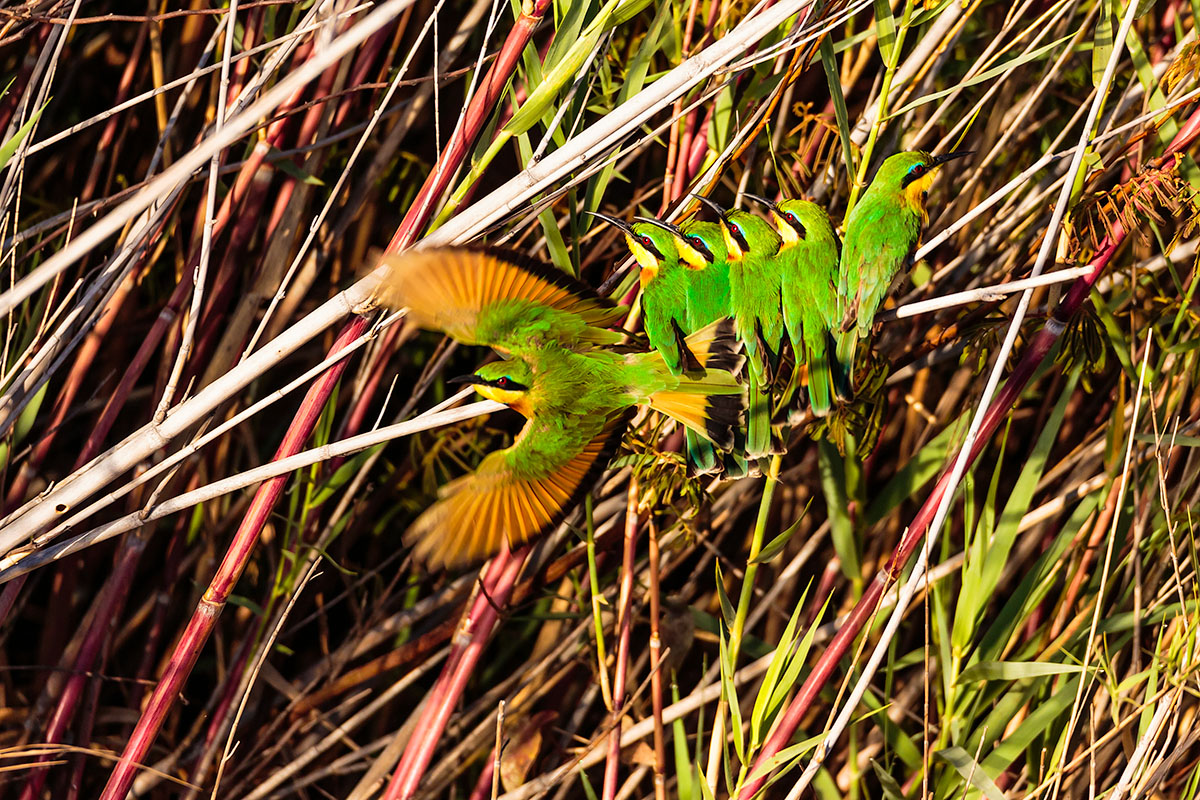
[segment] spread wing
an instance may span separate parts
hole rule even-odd
[[[444,486],[441,498],[413,523],[403,538],[430,570],[459,568],[495,555],[506,545],[513,549],[555,528],[593,486],[596,477],[605,469],[624,432],[627,415],[619,412],[604,420],[572,416],[555,425],[543,425],[531,418],[510,448],[487,455],[476,472]]]
[[[395,309],[407,307],[409,315],[422,327],[441,330],[462,343],[487,345],[504,353],[552,340],[571,349],[588,349],[593,346],[620,343],[623,334],[605,329],[618,323],[625,311],[554,267],[506,251],[463,248],[435,248],[385,256],[383,262],[388,268],[374,297],[380,304]]]

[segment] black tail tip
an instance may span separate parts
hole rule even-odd
[[[741,343],[737,336],[733,319],[726,317],[719,322],[709,349],[708,356],[704,368],[720,370],[735,374],[744,364],[745,358],[741,352]]]
[[[741,395],[714,395],[709,398],[705,434],[714,445],[724,451],[733,450],[735,443],[735,431],[741,427],[744,419],[745,407]]]

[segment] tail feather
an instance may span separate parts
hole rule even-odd
[[[687,372],[670,382],[670,387],[651,394],[647,401],[651,408],[673,418],[721,450],[730,450],[734,444],[733,431],[742,424],[745,410],[744,390],[733,374],[744,362],[731,322],[723,318],[685,337],[686,350],[693,355],[700,369]],[[658,354],[646,354],[646,358],[658,358]]]
[[[717,370],[732,373],[736,373],[746,361],[741,351],[741,345],[736,336],[733,321],[729,318],[722,318],[688,335],[684,340],[686,348],[695,359],[700,368],[707,370]]]
[[[716,451],[712,444],[688,428],[686,434],[686,446],[688,469],[688,475],[708,474],[720,471],[721,465],[717,460]]]
[[[816,417],[825,417],[831,409],[833,394],[831,366],[828,357],[828,350],[823,340],[817,347],[806,348],[807,352],[808,391],[810,407]]]
[[[746,455],[750,458],[760,458],[771,454],[772,448],[770,423],[771,419],[771,397],[765,391],[754,371],[748,369],[749,375],[747,418]]]
[[[666,390],[657,392],[649,397],[648,405],[653,409],[674,419],[723,450],[732,449],[734,441],[733,429],[741,424],[743,415],[743,400],[739,394],[704,393],[695,391],[692,386],[692,391]]]
[[[837,379],[838,394],[844,399],[849,399],[852,395],[853,390],[852,383],[854,360],[859,337],[858,330],[852,329],[838,333],[836,345]]]

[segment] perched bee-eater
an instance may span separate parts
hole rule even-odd
[[[784,324],[798,365],[802,362],[807,365],[809,402],[815,416],[826,416],[832,406],[834,390],[831,368],[832,332],[839,329],[837,282],[840,242],[826,211],[814,202],[800,199],[785,200],[777,204],[762,197],[745,195],[767,206],[774,226],[782,239],[778,258],[781,268],[781,298]]]
[[[644,226],[654,226],[658,235],[666,235],[670,241],[666,242],[655,237],[657,254],[675,254],[679,268],[686,282],[684,333],[692,333],[729,316],[728,285],[728,270],[724,260],[724,249],[719,226],[714,223],[701,223],[710,226],[720,250],[722,261],[719,265],[711,261],[712,255],[707,244],[699,238],[685,234],[679,227],[656,219],[638,217],[639,222],[633,226],[634,231],[644,230]],[[728,477],[739,477],[745,474],[745,466],[732,456],[724,461],[718,461],[712,444],[690,430],[686,430],[687,463],[690,471],[697,474],[726,472]],[[643,290],[643,306],[651,301]],[[654,255],[643,245],[643,255]],[[642,256],[635,252],[640,264]]]
[[[961,151],[938,156],[919,151],[906,151],[889,156],[879,168],[874,179],[845,220],[846,230],[838,291],[841,318],[837,346],[837,358],[845,375],[851,380],[854,357],[858,340],[870,335],[875,315],[896,279],[907,274],[912,265],[923,227],[928,221],[927,194],[937,169],[950,160],[970,155],[971,151]]]
[[[687,281],[688,328],[694,330],[732,315],[728,257],[721,228],[718,223],[690,220],[679,226],[679,240],[677,244],[681,259],[689,268],[686,273]]]
[[[485,397],[508,405],[528,420],[510,447],[487,455],[474,473],[443,486],[440,499],[415,521],[404,536],[418,558],[434,569],[464,566],[529,541],[557,525],[594,483],[623,435],[629,408],[642,404],[673,418],[726,450],[733,445],[733,428],[741,423],[742,389],[731,373],[742,365],[730,325],[717,323],[693,334],[685,341],[702,369],[675,377],[657,352],[628,352],[622,332],[610,330],[625,312],[553,267],[504,251],[447,248],[413,251],[389,258],[374,300],[390,308],[408,308],[408,317],[422,327],[441,330],[463,344],[488,345],[505,357],[462,378]]]
[[[590,213],[618,228],[624,235],[626,243],[640,268],[639,278],[642,296],[643,326],[650,345],[661,353],[668,367],[674,375],[700,367],[684,343],[687,312],[687,280],[671,232],[659,227],[647,220],[630,224],[618,218],[597,212]]]
[[[676,246],[681,260],[688,268],[686,272],[687,279],[688,329],[694,330],[731,316],[729,268],[722,230],[720,224],[692,219],[675,228]],[[712,444],[689,431],[687,435],[689,462],[700,473],[719,473],[729,480],[739,478],[751,473],[743,454],[745,449],[745,431],[737,430],[735,450],[719,460]],[[766,413],[769,426],[769,410],[760,394],[750,394],[747,414],[757,416],[761,424],[762,415]]]
[[[719,223],[726,250],[730,277],[730,305],[736,331],[745,346],[749,377],[749,397],[746,454],[753,459],[772,454],[778,447],[771,439],[769,386],[784,337],[780,289],[780,273],[776,258],[781,242],[779,236],[766,221],[748,212],[737,210],[726,210],[710,199],[696,196],[720,215]]]

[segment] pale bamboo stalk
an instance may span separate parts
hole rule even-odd
[[[196,330],[201,314],[211,253],[216,209],[217,175],[223,150],[217,150],[212,154],[209,163],[204,220],[201,237],[199,261],[192,278],[193,291],[191,304],[176,357],[153,418],[155,424],[161,423],[171,405],[185,366],[191,354]],[[231,0],[226,18],[224,46],[213,133],[219,136],[224,125],[230,84],[230,67],[239,0]],[[255,147],[266,149],[264,143],[260,142]]]
[[[33,551],[24,559],[0,561],[0,584],[17,576],[139,527],[144,524],[213,499],[333,458],[345,456],[394,439],[503,410],[507,407],[494,401],[485,400],[460,408],[423,414],[412,420],[388,426],[297,453],[227,477],[164,501],[128,514],[69,540],[61,545]]]

